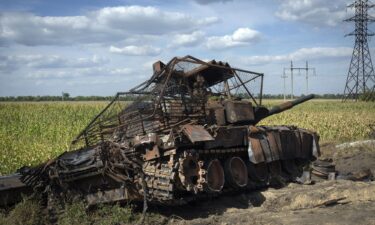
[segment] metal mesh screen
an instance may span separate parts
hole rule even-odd
[[[161,132],[166,131],[172,127],[185,121],[187,122],[193,120],[204,123],[206,118],[205,105],[209,96],[224,96],[229,94],[236,97],[248,99],[252,101],[255,106],[261,104],[263,74],[232,68],[227,63],[212,61],[208,63],[189,56],[181,58],[174,58],[160,71],[154,72],[153,76],[148,80],[127,92],[123,93],[118,93],[108,106],[97,116],[90,123],[77,137],[72,143],[71,149],[93,146],[104,140],[114,140],[119,141],[131,138],[135,136],[153,132]]]

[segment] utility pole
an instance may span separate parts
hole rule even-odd
[[[345,87],[344,92],[343,102],[350,99],[357,101],[361,93],[374,92],[375,86],[375,75],[368,45],[368,36],[374,36],[374,33],[368,33],[368,23],[375,22],[374,18],[368,15],[368,10],[375,7],[370,1],[366,0],[357,0],[348,6],[348,8],[355,8],[355,15],[343,21],[348,22],[355,22],[355,30],[345,36],[355,36],[355,42]]]
[[[308,69],[307,71],[308,65],[308,61],[306,61],[306,96],[308,93]]]
[[[291,60],[291,65],[290,69],[291,75],[291,100],[293,100],[294,96],[294,84],[293,71],[294,67],[293,69],[293,63]]]
[[[293,99],[294,97],[294,82],[293,71],[295,71],[295,70],[299,72],[300,75],[301,73],[301,71],[305,70],[306,72],[306,96],[309,92],[308,91],[309,71],[312,70],[314,75],[316,74],[315,68],[312,68],[308,66],[308,61],[306,61],[306,67],[295,67],[294,68],[293,63],[291,60],[290,68],[284,68],[284,74],[283,79],[284,77],[284,83],[285,81],[284,75],[285,77],[285,72],[286,70],[290,71],[291,77],[291,93],[290,98]],[[284,84],[284,90],[285,88],[285,83]]]
[[[310,94],[309,93],[309,75],[308,71],[311,70],[313,71],[313,76],[316,76],[316,72],[315,68],[312,68],[308,66],[308,61],[306,61],[306,68],[304,69],[306,73],[305,72],[306,86],[306,95]],[[303,68],[302,69],[303,71]]]
[[[286,78],[288,78],[286,75],[285,70],[284,68],[283,76],[282,74],[281,78],[283,78],[283,93],[284,101],[286,101]]]

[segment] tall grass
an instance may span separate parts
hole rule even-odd
[[[0,174],[4,174],[13,172],[18,168],[24,165],[36,165],[56,156],[68,149],[71,141],[87,124],[108,103],[104,102],[73,102],[67,103],[56,102],[52,103],[0,103]],[[262,125],[294,125],[310,129],[315,130],[320,134],[322,142],[329,141],[340,141],[362,139],[366,138],[374,131],[375,125],[375,103],[342,103],[338,101],[310,101],[285,112],[268,118],[261,122]],[[269,106],[282,102],[276,101],[266,101],[266,105]]]
[[[317,131],[321,137],[321,141],[326,142],[345,141],[363,139],[375,134],[375,103],[357,102],[348,102],[342,103],[339,101],[311,101],[295,107],[292,109],[270,117],[260,123],[264,125],[293,125]],[[271,101],[273,102],[266,102],[266,105],[270,107],[281,102]]]
[[[90,104],[86,103],[54,103],[0,103],[0,173],[2,174],[11,172],[24,165],[28,166],[37,164],[56,156],[68,149],[70,142],[86,125],[107,103],[103,102]]]

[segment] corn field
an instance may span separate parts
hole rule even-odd
[[[103,102],[52,102],[50,103],[0,103],[0,174],[6,174],[14,171],[24,165],[29,166],[41,163],[60,154],[68,149],[70,142],[107,103]],[[266,119],[260,125],[294,125],[314,130],[318,132],[321,137],[321,142],[340,142],[350,140],[366,139],[375,133],[375,103],[342,103],[338,101],[312,101],[305,103],[290,110]],[[270,106],[282,102],[278,101],[266,101],[266,106]]]
[[[329,100],[318,100],[306,102],[292,109],[265,119],[260,125],[292,125],[317,131],[320,136],[322,142],[339,142],[363,139],[375,136],[375,103],[357,102],[359,103],[351,102],[341,103],[341,101]],[[266,106],[271,107],[271,105],[282,102],[266,102]]]
[[[69,148],[70,142],[106,104],[105,102],[87,103],[61,103],[54,102],[52,103],[0,103],[0,174],[12,172],[24,165],[35,165],[60,154]]]

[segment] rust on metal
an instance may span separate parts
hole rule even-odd
[[[263,74],[233,67],[227,63],[213,60],[208,62],[190,56],[175,57],[167,63],[159,61],[153,64],[153,73],[149,79],[126,92],[118,92],[113,99],[77,136],[72,142],[69,150],[54,159],[35,167],[24,167],[19,170],[19,174],[0,178],[0,204],[6,205],[16,203],[25,189],[40,193],[46,198],[48,204],[79,198],[88,205],[122,201],[141,201],[174,205],[181,204],[208,196],[215,196],[223,192],[232,192],[242,190],[252,190],[252,186],[266,186],[273,182],[277,177],[285,174],[287,180],[294,180],[298,171],[319,155],[319,136],[314,132],[291,126],[257,126],[258,122],[267,117],[279,113],[313,98],[313,94],[269,109],[262,106]],[[297,160],[303,162],[295,164]]]
[[[225,107],[226,117],[229,123],[237,123],[253,121],[254,119],[254,111],[253,113],[251,102],[241,101],[227,101],[224,103]]]
[[[250,139],[249,143],[249,147],[248,150],[249,156],[249,160],[253,163],[257,164],[265,161],[265,157],[263,152],[261,144],[259,135],[256,137],[253,136],[248,138]]]
[[[220,161],[218,159],[214,159],[212,160],[207,162],[206,166],[205,164],[205,169],[203,174],[203,178],[204,178],[202,182],[204,189],[205,190],[210,193],[215,192],[219,192],[223,189],[225,181],[224,171]]]
[[[182,125],[182,130],[187,136],[192,143],[208,141],[213,141],[214,139],[207,130],[205,130],[203,126],[197,125],[193,125],[187,124],[183,126]]]
[[[151,160],[155,159],[160,157],[160,153],[159,149],[157,145],[154,145],[152,149],[150,150],[146,150],[146,152],[144,156],[144,160],[148,161]]]
[[[248,173],[247,168],[243,160],[239,157],[231,157],[226,160],[225,165],[225,176],[229,184],[235,188],[241,188],[245,187],[248,183]]]
[[[275,133],[277,132],[270,131],[272,132],[267,132],[267,137],[269,145],[272,155],[272,161],[276,161],[280,159],[280,155],[279,153],[280,151],[276,140]]]

